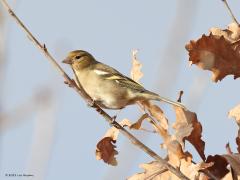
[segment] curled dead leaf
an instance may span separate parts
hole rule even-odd
[[[106,133],[102,139],[98,142],[96,149],[96,158],[97,160],[101,160],[101,159],[106,163],[115,166],[117,165],[117,161],[115,157],[118,153],[115,149],[117,147],[113,144],[115,144],[119,133],[119,130],[114,127],[111,127]],[[119,124],[123,126],[129,126],[130,128],[131,124],[130,121],[127,119],[123,119]]]
[[[201,158],[205,161],[206,158],[204,152],[205,146],[205,142],[201,139],[202,137],[202,126],[200,122],[198,121],[196,113],[192,112],[188,110],[185,110],[179,107],[174,107],[175,109],[176,117],[176,121],[173,125],[173,129],[174,128],[176,132],[175,135],[176,139],[180,142],[183,147],[184,147],[184,141],[186,140],[190,142],[195,148],[199,154]]]
[[[230,118],[234,118],[240,128],[240,103],[239,105],[238,105],[229,111],[228,116]],[[235,140],[237,145],[237,149],[240,154],[240,129],[238,130],[238,134]]]
[[[132,53],[132,62],[131,77],[132,79],[137,82],[143,77],[143,73],[141,71],[142,65],[137,58],[137,54],[138,50],[133,50]]]
[[[231,43],[233,43],[239,40],[240,36],[240,29],[239,25],[235,22],[229,24],[227,29],[222,30],[221,28],[214,28],[216,27],[209,29],[210,33],[219,38],[222,36],[228,41]]]
[[[98,160],[102,159],[105,163],[115,166],[117,165],[117,161],[115,157],[118,153],[115,149],[117,147],[112,143],[116,143],[117,142],[110,137],[104,137],[103,139],[98,142],[96,150],[96,159]]]
[[[235,173],[238,175],[240,175],[240,155],[238,154],[225,154],[227,155],[222,155],[223,159],[224,157],[225,159],[230,165],[234,172]]]
[[[231,110],[229,111],[228,116],[230,118],[234,118],[239,126],[240,124],[240,104],[238,105]]]
[[[188,159],[182,159],[181,161],[181,165],[180,169],[182,173],[183,172],[186,175],[191,179],[195,180],[196,179],[203,180],[200,177],[200,173],[198,172],[202,171],[201,172],[206,169],[213,166],[213,164],[211,161],[210,163],[202,162],[196,164],[192,162],[192,158],[189,157]]]
[[[239,154],[240,152],[240,137],[236,137],[237,150]]]
[[[213,166],[212,166],[206,169],[212,174],[216,177],[221,179],[222,178],[230,171],[227,168],[228,163],[226,159],[220,155],[215,155],[213,156],[211,155],[207,157],[206,163],[214,162],[212,163],[214,163]]]
[[[153,161],[153,162],[142,164],[140,164],[140,168],[144,169],[144,172],[140,173],[138,173],[128,178],[128,180],[142,180],[146,179],[159,180],[164,177],[167,179],[168,176],[169,178],[169,172],[165,169],[163,165],[156,161]]]
[[[137,130],[141,128],[142,123],[145,119],[149,117],[147,113],[143,114],[137,121],[138,122],[133,123],[130,127],[130,129],[136,129]]]
[[[204,35],[199,39],[196,41],[190,41],[190,43],[186,45],[186,48],[189,53],[189,61],[193,64],[195,64],[202,69],[207,70],[213,71],[213,75],[212,79],[214,82],[221,81],[225,76],[230,75],[234,75],[234,79],[238,78],[240,75],[240,56],[238,52],[239,51],[234,50],[232,46],[231,42],[227,41],[222,35],[220,38],[215,36],[212,33],[208,36]]]
[[[143,164],[141,164],[140,167],[144,169],[144,172],[135,174],[136,175],[134,175],[127,179],[129,180],[163,180],[168,179],[175,180],[179,180],[179,178],[175,175],[170,172],[162,166],[159,162],[154,161],[149,163]],[[181,165],[179,170],[184,174],[190,179],[195,179],[204,180],[201,178],[199,178],[200,174],[199,171],[203,170],[212,166],[213,166],[213,163],[208,163],[202,162],[195,164],[192,162],[192,158],[190,156],[189,158],[181,160]]]
[[[110,137],[114,140],[117,140],[117,138],[119,134],[119,130],[114,127],[112,127],[109,129],[108,130],[105,134],[104,137]],[[131,126],[131,122],[127,119],[124,119],[120,122],[118,123],[122,126],[126,126],[130,127]]]
[[[164,147],[167,149],[169,161],[173,166],[178,167],[180,166],[181,159],[186,158],[190,155],[189,153],[185,153],[183,150],[182,146],[181,145],[177,140],[173,140],[170,138],[164,141]]]
[[[164,113],[160,107],[148,101],[145,101],[140,103],[144,106],[144,108],[148,110],[151,116],[155,118],[160,124],[160,125],[163,129],[167,131],[168,127],[168,120],[164,114]]]

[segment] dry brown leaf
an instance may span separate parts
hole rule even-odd
[[[168,156],[172,163],[173,164],[177,166],[179,165],[180,159],[185,158],[186,156],[185,152],[184,152],[182,147],[180,143],[168,133],[167,128],[168,130],[168,121],[160,107],[157,106],[148,101],[144,102],[142,102],[142,105],[149,111],[150,115],[160,122],[160,126],[159,124],[154,124],[154,127],[157,133],[158,132],[162,137],[164,142],[162,145],[168,152]]]
[[[175,139],[175,136],[168,134],[167,130],[164,135],[164,136],[162,135],[164,143],[159,146],[167,150],[169,162],[170,163],[174,166],[177,167],[179,167],[181,160],[181,159],[185,158],[192,157],[190,153],[186,152],[183,151],[183,147],[179,142],[179,141]]]
[[[213,166],[212,166],[206,169],[212,174],[218,178],[222,178],[230,171],[227,168],[228,163],[226,159],[220,155],[216,155],[212,156],[211,155],[207,157],[206,163],[207,163],[213,162],[214,163]]]
[[[187,158],[189,154],[184,152],[181,145],[177,140],[172,140],[169,136],[169,138],[164,140],[164,142],[163,147],[166,148],[166,149],[168,153],[169,163],[176,167],[179,167],[180,165],[181,159]]]
[[[165,117],[163,112],[158,106],[153,104],[149,102],[141,102],[140,104],[149,111],[151,116],[152,116],[160,122],[161,127],[167,130],[168,126],[168,121],[166,117]],[[142,71],[141,73],[142,64],[138,61],[137,56],[138,50],[133,50],[132,53],[132,62],[131,77],[134,81],[138,82],[141,78],[143,75]],[[137,123],[137,124],[133,125],[133,128],[135,125],[137,126],[141,125],[142,121],[142,120]]]
[[[199,172],[201,169],[201,171],[208,168],[213,166],[213,163],[212,162],[208,163],[202,162],[196,164],[192,163],[192,159],[190,158],[186,159],[188,160],[182,159],[181,161],[181,165],[180,169],[182,173],[183,173],[189,177],[189,178],[194,180],[197,179],[201,179],[199,178],[200,174]]]
[[[188,110],[185,110],[179,107],[173,107],[175,108],[176,116],[176,121],[173,125],[173,127],[176,131],[175,135],[176,139],[183,145],[184,148],[184,141],[186,140],[190,142],[195,148],[199,154],[201,158],[205,161],[206,158],[204,153],[205,143],[201,138],[202,136],[202,127],[200,122],[198,121],[196,113],[192,112]]]
[[[168,179],[169,175],[169,173],[160,163],[156,161],[153,161],[153,162],[142,164],[140,164],[140,168],[144,169],[144,172],[140,173],[138,173],[128,178],[128,180],[161,180],[163,178],[163,174],[165,178]],[[167,175],[166,172],[166,170],[167,171]]]
[[[117,165],[117,161],[115,157],[118,153],[115,149],[117,147],[112,143],[116,143],[117,142],[110,137],[104,137],[103,139],[98,142],[96,150],[96,159],[98,160],[102,159],[105,163],[115,166]]]
[[[238,153],[240,153],[240,138],[238,137],[236,137],[236,141]]]
[[[212,33],[215,37],[216,36],[220,38],[222,36],[228,41],[232,43],[233,43],[239,40],[240,36],[240,28],[238,24],[234,22],[230,24],[229,24],[227,29],[221,30],[223,29],[217,28],[212,28],[209,30],[211,34]]]
[[[226,174],[221,180],[233,180],[232,173],[230,172]],[[239,179],[239,178],[238,177],[238,179]],[[208,180],[208,179],[207,178],[207,180]]]
[[[234,50],[233,45],[232,47],[231,42],[228,41],[222,36],[219,38],[211,34],[208,36],[204,35],[199,39],[196,41],[190,41],[190,43],[186,45],[186,48],[189,53],[189,60],[191,64],[195,64],[202,69],[207,70],[213,71],[213,75],[212,80],[215,82],[219,81],[217,80],[222,80],[225,76],[230,75],[234,75],[234,79],[238,78],[240,75],[240,55],[237,50]]]
[[[179,167],[181,160],[181,159],[191,157],[191,154],[183,151],[183,147],[181,145],[175,138],[175,137],[168,134],[166,134],[163,138],[164,143],[160,145],[160,147],[166,149],[167,151],[169,162],[171,164],[176,167]]]
[[[140,167],[144,169],[144,172],[135,174],[136,175],[134,175],[127,179],[129,180],[163,180],[168,179],[175,180],[179,180],[179,178],[175,175],[165,169],[159,162],[154,161],[149,163],[143,164],[141,164]],[[200,174],[199,171],[210,167],[213,166],[213,163],[206,163],[202,162],[197,164],[192,163],[192,159],[193,158],[189,157],[186,159],[182,159],[181,161],[181,165],[179,170],[184,174],[190,179],[197,179],[201,180],[202,179],[198,178]]]
[[[233,41],[233,42],[239,40],[240,38],[240,29],[239,24],[235,23],[237,22],[233,22],[228,25],[228,30],[231,32],[230,37]]]
[[[240,128],[240,104],[238,105],[229,111],[228,116],[230,118],[234,118]],[[240,154],[240,130],[238,130],[238,135],[235,140],[236,140],[237,148],[237,149]]]
[[[118,153],[115,149],[117,147],[112,143],[116,143],[117,138],[119,133],[119,130],[114,127],[111,127],[106,133],[103,138],[99,141],[97,145],[95,155],[96,153],[96,158],[97,160],[101,160],[101,159],[106,163],[115,166],[117,165],[117,161],[115,157]],[[129,126],[130,128],[131,124],[130,121],[127,119],[123,119],[119,124],[123,126]]]
[[[132,79],[137,82],[143,77],[143,73],[141,72],[142,64],[138,61],[137,56],[138,50],[133,50],[132,53],[132,62],[131,77]]]
[[[109,128],[111,129],[107,129],[109,130],[105,133],[104,137],[110,137],[114,140],[118,140],[117,139],[119,132],[119,130],[114,127]],[[118,123],[122,126],[126,126],[130,127],[131,126],[131,122],[127,119],[124,119],[120,122]]]
[[[145,108],[149,111],[150,115],[155,118],[159,122],[161,127],[165,130],[167,131],[168,127],[168,120],[164,114],[164,113],[159,106],[155,105],[152,103],[148,101],[144,101],[146,102],[141,102],[141,103],[144,107]]]
[[[240,104],[238,105],[231,110],[229,111],[228,116],[230,118],[234,118],[239,126],[240,124]]]
[[[190,134],[191,136],[191,134],[193,130],[192,124],[180,123],[182,124],[178,124],[178,128],[176,130],[175,134],[173,135],[178,142],[180,143],[183,148],[185,147],[185,143],[184,141],[186,136],[187,138]]]
[[[136,129],[137,130],[141,128],[142,123],[145,119],[149,117],[147,113],[144,114],[139,118],[137,122],[133,123],[130,127],[130,129]]]
[[[240,175],[240,154],[225,154],[227,155],[222,155],[230,165],[234,171],[234,173],[237,173],[235,174]]]

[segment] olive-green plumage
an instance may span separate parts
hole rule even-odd
[[[77,50],[69,53],[67,57],[62,63],[70,64],[75,72],[78,79],[84,89],[97,104],[104,108],[113,109],[121,109],[128,105],[134,104],[138,101],[153,100],[163,101],[173,105],[178,106],[185,108],[181,103],[175,102],[163,97],[159,96],[159,95],[147,90],[142,86],[133,80],[122,74],[113,68],[100,62],[96,61],[94,57],[89,53],[85,51],[81,50]]]

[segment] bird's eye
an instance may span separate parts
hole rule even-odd
[[[76,56],[76,59],[80,59],[81,56]]]

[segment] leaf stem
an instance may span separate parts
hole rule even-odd
[[[235,23],[239,25],[239,24],[232,11],[227,2],[227,0],[222,0],[225,5],[227,9],[230,14],[230,15]]]

